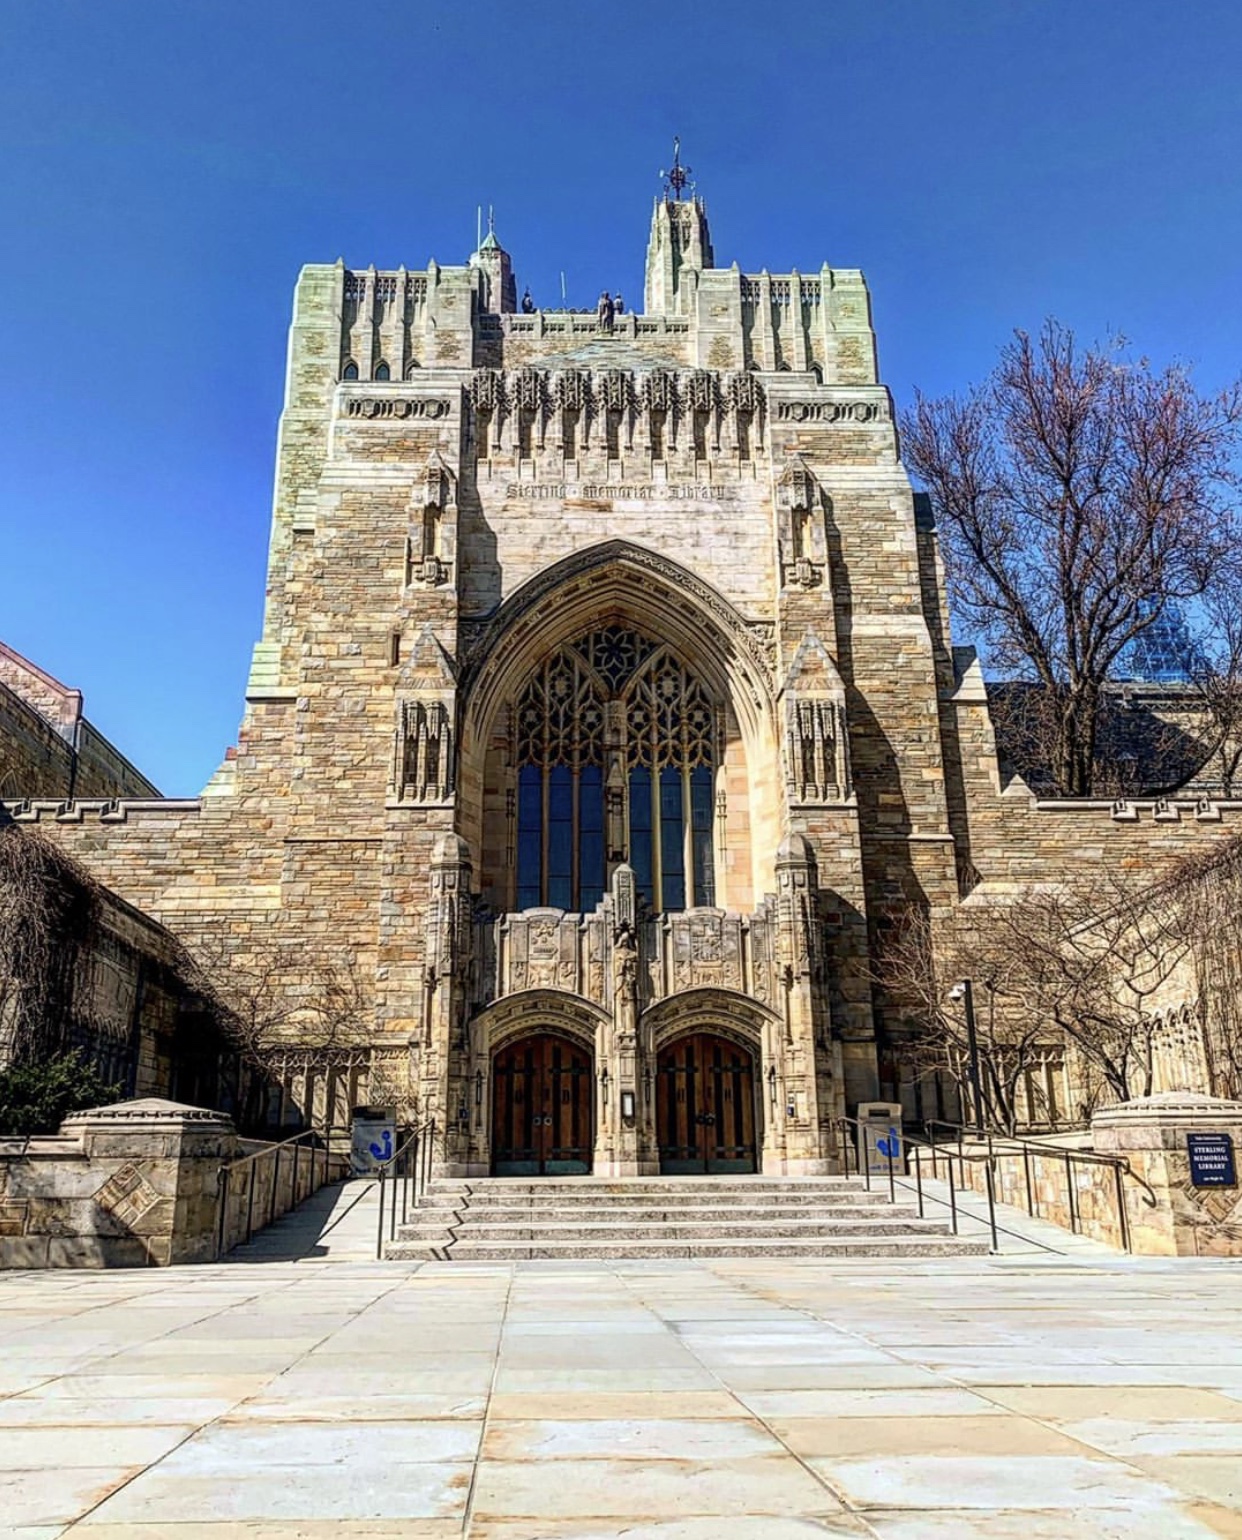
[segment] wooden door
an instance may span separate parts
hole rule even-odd
[[[657,1081],[657,1120],[662,1174],[723,1173],[748,1173],[756,1170],[754,1057],[747,1049],[715,1034],[701,1033],[679,1039],[659,1053]]]
[[[499,1176],[570,1175],[590,1173],[593,1141],[593,1077],[590,1054],[567,1039],[551,1034],[537,1034],[522,1039],[501,1050],[494,1059],[492,1077],[493,1110],[492,1139],[493,1173]]]

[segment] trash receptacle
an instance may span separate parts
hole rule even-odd
[[[860,1170],[869,1170],[873,1173],[887,1173],[891,1166],[894,1174],[900,1175],[905,1173],[905,1151],[902,1133],[902,1108],[899,1103],[879,1102],[859,1103],[857,1116],[859,1125],[859,1144],[858,1157]]]
[[[351,1144],[351,1169],[354,1175],[366,1175],[374,1172],[379,1164],[391,1158],[395,1149],[396,1134],[394,1113],[388,1109],[364,1106],[355,1108],[352,1117]]]

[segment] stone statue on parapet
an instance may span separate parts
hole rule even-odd
[[[625,313],[625,304],[622,295],[618,292],[614,298],[613,302],[615,314],[619,316]]]
[[[528,285],[524,291],[521,301],[521,310],[523,314],[533,314],[536,308]]]
[[[615,313],[614,303],[608,291],[604,289],[600,296],[597,307],[597,318],[600,328],[605,331],[611,331],[613,326]]]

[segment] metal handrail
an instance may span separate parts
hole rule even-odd
[[[925,1203],[929,1201],[950,1209],[952,1235],[959,1235],[959,1208],[951,1161],[947,1161],[949,1199],[925,1192],[922,1183],[921,1162],[915,1159],[915,1187],[895,1175],[896,1152],[891,1150],[885,1154],[890,1202],[896,1203],[896,1186],[916,1193],[920,1219],[925,1217]],[[985,1164],[989,1214],[988,1221],[993,1253],[999,1252],[999,1238],[1002,1234],[1049,1251],[1054,1249],[1007,1229],[996,1221],[993,1173],[987,1154],[972,1154],[963,1156],[966,1161]],[[863,1176],[867,1192],[871,1191],[871,1174],[869,1157],[864,1166],[855,1148],[855,1172]],[[843,1117],[836,1120],[839,1125],[848,1125],[862,1132],[866,1126],[858,1119]],[[901,1137],[909,1147],[919,1150],[931,1147],[903,1132]],[[843,1140],[846,1156],[846,1175],[849,1176],[849,1154],[851,1143],[847,1135]],[[865,1138],[860,1138],[859,1143],[865,1146]]]
[[[1067,1146],[1054,1146],[1040,1140],[1019,1135],[999,1134],[989,1130],[979,1131],[941,1119],[924,1119],[921,1126],[929,1129],[942,1128],[950,1130],[961,1139],[970,1136],[980,1141],[999,1140],[1029,1148],[1043,1154],[1070,1155],[1076,1160],[1087,1163],[1123,1166],[1138,1182],[1144,1180],[1131,1171],[1125,1158]],[[934,1144],[934,1138],[928,1142]]]
[[[272,1155],[276,1151],[296,1144],[306,1139],[314,1137],[324,1140],[333,1132],[343,1132],[348,1130],[334,1130],[306,1129],[281,1141],[264,1143],[262,1148],[226,1163],[224,1169],[234,1169],[247,1163],[256,1161]]]
[[[846,1154],[845,1164],[847,1178],[849,1174],[849,1153],[852,1145],[847,1130],[851,1127],[859,1132],[858,1145],[854,1147],[855,1173],[863,1177],[866,1191],[871,1192],[871,1163],[869,1150],[865,1160],[859,1155],[859,1147],[866,1148],[865,1125],[858,1119],[843,1116],[835,1120],[845,1131],[842,1141]],[[925,1217],[924,1204],[928,1199],[950,1209],[952,1235],[959,1235],[959,1211],[957,1201],[957,1191],[950,1163],[948,1170],[949,1199],[945,1200],[923,1192],[920,1172],[915,1175],[920,1218]],[[908,1190],[908,1184],[895,1176],[895,1152],[891,1150],[885,1154],[890,1202],[896,1203],[896,1186],[900,1185]],[[998,1231],[1004,1228],[996,1225],[994,1211],[989,1216],[993,1252],[999,1250]],[[986,1157],[968,1156],[972,1160]]]
[[[395,1240],[398,1206],[401,1211],[401,1223],[405,1222],[410,1208],[418,1205],[430,1180],[433,1160],[436,1119],[430,1118],[416,1128],[407,1131],[387,1160],[377,1162],[378,1201],[376,1259],[382,1260],[384,1244],[385,1198],[386,1185],[391,1184],[391,1198],[389,1204],[389,1241]],[[400,1202],[398,1202],[398,1183],[400,1183]]]
[[[1071,1234],[1081,1233],[1081,1217],[1075,1203],[1074,1163],[1107,1167],[1114,1171],[1114,1205],[1122,1249],[1131,1251],[1130,1228],[1123,1181],[1128,1176],[1142,1189],[1141,1196],[1147,1207],[1155,1207],[1158,1201],[1149,1183],[1132,1169],[1124,1157],[1057,1147],[1019,1136],[973,1133],[981,1148],[967,1150],[965,1137],[969,1132],[963,1126],[932,1118],[923,1124],[931,1136],[926,1140],[903,1130],[902,1138],[915,1157],[913,1163],[920,1218],[924,1216],[924,1200],[946,1201],[924,1192],[922,1182],[922,1151],[931,1153],[933,1176],[939,1178],[938,1159],[944,1155],[950,1188],[948,1204],[953,1214],[953,1234],[957,1234],[957,1195],[953,1177],[953,1159],[957,1159],[960,1185],[966,1187],[965,1164],[983,1164],[993,1251],[998,1250],[998,1233],[1010,1233],[996,1222],[995,1172],[998,1154],[1022,1154],[1028,1215],[1038,1219],[1031,1172],[1031,1153],[1064,1163]],[[936,1143],[935,1128],[950,1129],[956,1136],[956,1149],[948,1142]],[[895,1201],[894,1154],[887,1156],[890,1201]],[[864,1126],[858,1119],[844,1118],[837,1120],[861,1131]],[[870,1192],[870,1158],[863,1173]],[[845,1139],[847,1176],[850,1141]],[[862,1169],[856,1153],[856,1169]]]
[[[329,1136],[336,1130],[311,1128],[221,1165],[218,1175],[217,1257],[224,1255],[229,1204],[234,1172],[249,1166],[246,1179],[246,1221],[244,1238],[235,1243],[239,1245],[249,1241],[257,1229],[272,1223],[277,1216],[276,1212],[282,1154],[291,1150],[293,1158],[290,1192],[290,1209],[296,1207],[326,1182],[331,1152],[328,1145]],[[255,1198],[258,1181],[258,1163],[269,1159],[273,1166],[267,1193],[267,1218],[255,1226]],[[306,1140],[311,1140],[304,1191],[299,1195],[302,1148]],[[322,1161],[316,1182],[316,1168],[321,1152]]]
[[[937,1127],[950,1130],[956,1135],[960,1154],[967,1133],[987,1146],[986,1160],[995,1163],[997,1140],[1003,1145],[1016,1146],[1023,1159],[1028,1214],[1034,1218],[1039,1217],[1034,1199],[1030,1158],[1032,1153],[1046,1159],[1061,1160],[1065,1168],[1068,1207],[1071,1233],[1080,1234],[1081,1216],[1076,1210],[1073,1171],[1075,1163],[1112,1168],[1114,1175],[1114,1202],[1122,1248],[1129,1253],[1131,1249],[1129,1218],[1125,1200],[1124,1180],[1127,1176],[1141,1189],[1140,1198],[1148,1208],[1157,1208],[1158,1199],[1151,1185],[1133,1169],[1126,1157],[1052,1145],[1022,1136],[965,1130],[964,1126],[933,1118],[923,1125],[931,1130],[930,1148],[937,1150],[934,1131]],[[1002,1148],[1000,1153],[1015,1153]]]

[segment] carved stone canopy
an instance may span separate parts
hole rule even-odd
[[[800,454],[794,454],[787,459],[778,486],[778,500],[781,506],[792,512],[809,513],[818,503],[818,484],[812,471]]]

